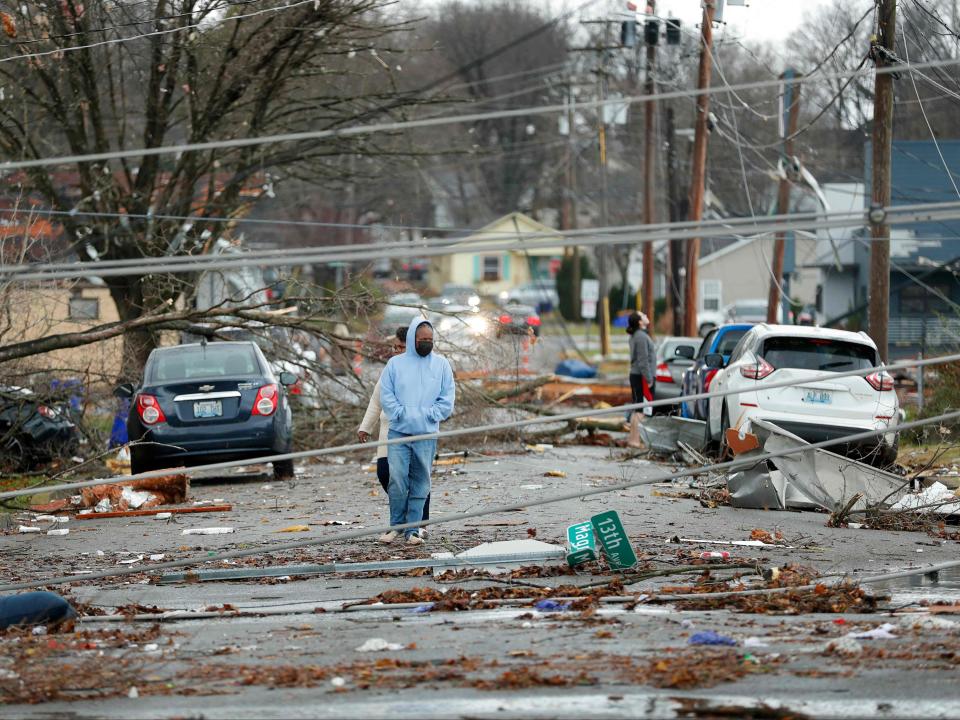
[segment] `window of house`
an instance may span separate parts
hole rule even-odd
[[[949,303],[942,298],[951,298],[951,290],[949,282],[924,282],[929,287],[939,292],[932,292],[925,287],[912,283],[906,285],[899,289],[900,303],[900,313],[906,315],[922,315],[947,312],[950,308]]]
[[[717,311],[721,308],[722,292],[722,285],[720,280],[701,280],[701,296],[702,310],[707,311]]]
[[[72,320],[94,320],[99,319],[100,315],[99,306],[99,299],[76,296],[69,299],[69,305],[68,318]]]
[[[501,258],[498,256],[484,256],[482,259],[482,279],[485,281],[499,281],[501,278]]]

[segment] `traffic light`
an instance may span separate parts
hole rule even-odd
[[[660,27],[659,21],[655,19],[648,19],[645,24],[644,31],[645,39],[645,43],[650,46],[655,46],[659,43]]]
[[[681,19],[671,18],[666,19],[666,37],[668,45],[677,45],[681,44]]]
[[[621,23],[621,46],[629,48],[635,47],[636,43],[636,31],[637,21],[625,21]]]

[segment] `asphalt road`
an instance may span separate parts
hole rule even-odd
[[[479,608],[457,612],[369,609],[341,612],[345,603],[365,601],[385,591],[417,588],[477,592],[490,587],[522,594],[561,584],[583,585],[612,579],[608,572],[557,577],[528,577],[508,582],[475,575],[452,580],[406,574],[343,575],[247,581],[156,585],[150,556],[163,554],[164,560],[203,556],[221,549],[252,548],[332,534],[337,530],[386,524],[386,500],[364,456],[303,467],[297,481],[284,484],[256,475],[193,485],[193,500],[222,500],[233,505],[231,513],[182,515],[176,524],[143,517],[69,522],[69,536],[0,535],[2,581],[118,567],[132,558],[143,573],[122,580],[72,583],[69,596],[102,611],[158,609],[249,611],[257,616],[199,618],[172,622],[106,622],[89,617],[76,633],[46,636],[0,636],[0,692],[6,717],[648,717],[705,716],[720,706],[746,712],[765,706],[822,717],[948,717],[960,714],[954,678],[960,655],[960,624],[947,615],[909,614],[921,599],[955,602],[956,589],[922,579],[887,588],[882,607],[901,611],[866,614],[843,612],[755,614],[721,610],[678,610],[672,605],[606,603],[585,611],[542,612],[526,607]],[[641,560],[656,568],[685,563],[704,550],[722,549],[766,567],[800,564],[825,573],[874,573],[956,558],[956,544],[917,533],[826,528],[823,514],[705,508],[696,500],[666,496],[681,488],[648,486],[435,528],[429,541],[417,549],[360,539],[257,558],[256,565],[424,557],[434,552],[465,550],[485,541],[525,539],[560,542],[566,526],[608,509],[618,510]],[[461,465],[438,467],[433,494],[434,517],[516,500],[652,477],[671,467],[637,459],[621,460],[622,451],[580,446],[548,449],[543,454],[480,444],[480,453]],[[782,534],[787,547],[757,548],[669,542],[672,537],[725,541],[746,540],[756,528]],[[736,647],[691,646],[692,634],[708,629],[732,639]],[[682,576],[649,580],[622,591],[635,595],[689,582]],[[891,622],[890,638],[853,641],[846,634],[873,629]],[[184,528],[232,526],[232,535],[183,536]],[[402,649],[360,653],[358,648],[377,637]],[[306,533],[278,533],[296,523],[310,526]],[[566,477],[545,477],[552,470],[562,470]]]

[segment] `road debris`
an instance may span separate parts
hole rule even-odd
[[[403,650],[405,646],[401,644],[388,642],[381,638],[371,638],[355,649],[358,652],[372,652],[395,651]]]
[[[140,509],[147,510],[161,505],[182,503],[187,500],[190,489],[189,475],[177,474],[141,480],[126,485],[108,484],[82,488],[80,496],[82,508],[93,508],[98,512],[126,511]]]
[[[211,527],[207,528],[195,528],[182,530],[182,535],[216,535],[233,533],[235,529],[232,527]]]
[[[711,630],[694,633],[688,640],[688,644],[693,645],[722,646],[737,646],[737,641],[732,638],[719,634]]]
[[[122,511],[89,512],[81,512],[75,517],[79,520],[108,519],[114,518],[154,516],[162,520],[168,519],[174,514],[206,513],[221,512],[231,512],[233,509],[232,505],[205,505],[200,507],[166,508],[162,510],[156,509],[142,509]]]

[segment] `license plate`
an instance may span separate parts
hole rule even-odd
[[[209,418],[222,416],[222,404],[220,400],[212,400],[210,401],[199,401],[194,403],[194,416],[197,418]]]
[[[830,404],[832,401],[831,393],[827,391],[821,391],[807,390],[802,401],[817,404]]]

